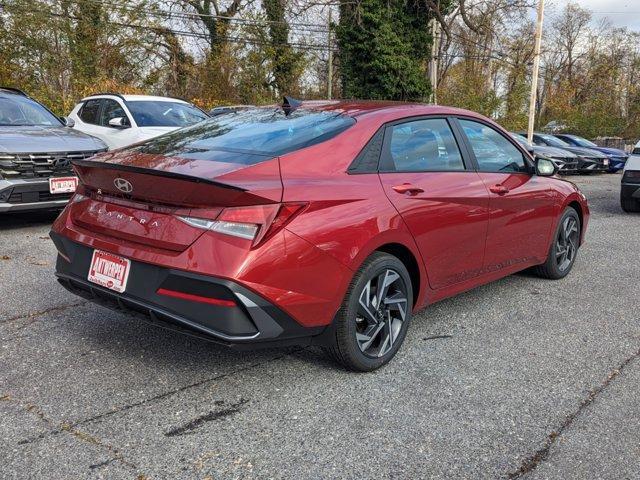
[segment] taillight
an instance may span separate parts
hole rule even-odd
[[[283,203],[241,207],[234,207],[226,208],[219,214],[215,220],[194,217],[178,216],[179,219],[192,226],[250,240],[253,247],[282,228],[297,214],[305,207],[306,203]]]

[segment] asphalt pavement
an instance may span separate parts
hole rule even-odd
[[[422,478],[640,479],[640,215],[624,214],[618,205],[620,175],[573,177],[588,197],[593,213],[586,242],[569,277],[559,281],[543,280],[527,274],[515,275],[432,306],[416,314],[404,345],[394,361],[376,373],[360,374],[342,371],[315,348],[290,348],[240,353],[153,327],[84,301],[65,291],[54,279],[55,249],[47,234],[54,215],[40,214],[0,217],[0,477],[4,479],[90,479],[375,478],[415,479]]]

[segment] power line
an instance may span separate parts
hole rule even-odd
[[[216,40],[251,45],[267,45],[271,46],[278,45],[285,45],[302,50],[319,51],[327,51],[329,46],[312,44],[289,42],[271,42],[228,36],[217,36]],[[179,36],[188,37],[206,40],[210,40],[208,34],[174,29],[162,26],[146,26],[109,20],[106,23],[111,25],[134,29],[154,31],[156,33],[170,33]],[[64,18],[79,21],[81,18],[72,15],[40,10],[24,9],[23,7],[22,11],[40,14],[54,18]],[[332,51],[338,51],[334,47]]]
[[[144,8],[142,6],[125,3],[119,5],[115,4],[107,4],[100,0],[84,0],[85,3],[91,3],[115,10],[121,10],[138,13],[145,13],[151,16],[185,20],[188,19],[206,19],[210,18],[227,22],[252,25],[284,25],[293,28],[313,28],[317,30],[309,30],[310,32],[327,33],[330,31],[325,24],[321,24],[301,22],[278,21],[263,19],[251,19],[234,16],[228,16],[213,14],[190,12],[185,11],[179,12],[168,10],[160,10]]]

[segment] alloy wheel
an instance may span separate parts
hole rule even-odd
[[[555,252],[558,269],[563,272],[571,266],[577,252],[579,231],[577,220],[573,217],[569,216],[563,222],[558,235]]]
[[[356,340],[361,351],[366,355],[373,358],[382,357],[392,349],[396,342],[406,318],[408,305],[407,288],[403,279],[395,270],[387,268],[381,273],[369,280],[360,295],[356,318]]]

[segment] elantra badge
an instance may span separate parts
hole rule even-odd
[[[133,187],[131,183],[127,180],[119,177],[114,179],[114,184],[117,189],[124,193],[130,193],[133,191]]]

